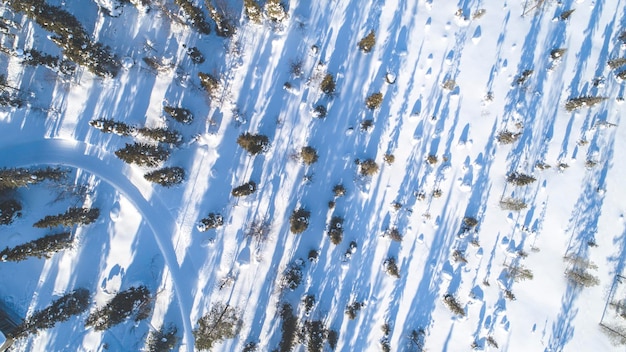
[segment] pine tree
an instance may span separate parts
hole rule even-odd
[[[320,87],[323,93],[330,95],[334,93],[336,89],[336,84],[334,78],[332,74],[328,73],[324,77],[320,85]]]
[[[374,30],[371,30],[368,35],[361,39],[358,44],[359,49],[366,53],[369,53],[373,48],[376,42],[376,39]]]
[[[151,139],[157,142],[170,144],[175,145],[179,145],[182,141],[182,135],[175,131],[170,130],[166,128],[148,128],[144,127],[139,129],[138,133],[143,136]]]
[[[155,146],[141,143],[135,143],[133,144],[128,144],[123,148],[116,151],[115,154],[117,157],[130,164],[134,163],[140,166],[156,167],[162,162],[166,160],[169,156],[169,151],[159,146]]]
[[[214,98],[219,96],[219,90],[221,86],[220,80],[212,75],[207,73],[199,72],[198,76],[200,79],[201,86],[208,92],[210,96]]]
[[[179,184],[183,182],[185,178],[185,170],[180,167],[167,167],[149,172],[144,175],[144,178],[149,181],[160,185],[166,187],[170,187],[174,185]]]
[[[267,136],[256,134],[251,134],[247,132],[242,134],[238,137],[237,142],[240,146],[253,155],[266,152],[269,148],[269,139]]]
[[[16,262],[24,260],[30,257],[45,258],[49,258],[58,251],[72,247],[72,234],[69,232],[49,235],[43,237],[12,248],[13,249],[6,248],[0,252],[0,261],[12,261]]]
[[[193,116],[190,110],[184,108],[168,106],[165,106],[164,109],[165,113],[169,115],[170,117],[179,122],[185,124],[190,124],[193,120]]]
[[[311,214],[310,211],[301,208],[293,211],[292,215],[290,217],[290,228],[291,232],[295,234],[299,234],[303,232],[308,228],[309,222],[309,218]]]
[[[256,183],[254,181],[250,181],[242,185],[237,187],[232,190],[231,194],[236,197],[246,196],[252,194],[256,191],[257,187]]]
[[[330,237],[331,241],[334,245],[338,245],[342,240],[343,236],[343,223],[344,219],[340,217],[336,216],[333,216],[331,220],[328,232],[328,236]]]
[[[0,203],[0,225],[8,225],[12,223],[16,217],[20,217],[22,208],[21,204],[17,200],[13,199],[9,199]]]
[[[17,328],[17,332],[14,337],[22,337],[31,334],[35,334],[41,330],[54,327],[57,323],[67,321],[73,316],[80,314],[87,310],[89,306],[89,290],[82,288],[81,288],[66,294],[53,302],[45,309],[35,312],[29,317]]]
[[[102,331],[119,324],[133,315],[135,315],[135,321],[147,318],[147,315],[144,313],[147,307],[151,304],[152,298],[148,289],[143,285],[138,287],[133,287],[127,290],[117,293],[114,298],[103,307],[91,313],[88,317],[85,324],[86,327],[92,327],[97,331]]]
[[[95,222],[101,212],[98,208],[70,208],[64,213],[52,216],[47,216],[33,224],[33,227],[40,228],[50,228],[59,226],[70,227],[76,225],[86,225]]]
[[[197,321],[198,326],[193,332],[196,347],[201,350],[210,350],[214,344],[226,339],[231,339],[237,336],[242,324],[239,311],[235,308],[221,303],[217,303],[211,307],[209,312]]]

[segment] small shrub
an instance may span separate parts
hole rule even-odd
[[[565,107],[568,112],[571,112],[580,108],[585,107],[591,107],[598,104],[607,99],[606,97],[596,96],[582,96],[584,97],[572,98],[566,102]]]
[[[487,344],[492,347],[497,349],[499,348],[498,344],[495,339],[491,336],[488,336],[486,340]]]
[[[174,326],[161,326],[160,330],[151,331],[147,339],[147,352],[168,352],[174,349],[178,343],[177,328]]]
[[[532,69],[528,69],[526,70],[525,70],[517,77],[516,82],[517,85],[523,85],[530,77],[534,72]]]
[[[436,155],[430,154],[429,154],[426,159],[426,162],[431,165],[433,165],[437,163],[438,161],[438,157]]]
[[[179,122],[185,124],[190,124],[193,120],[193,116],[190,110],[184,108],[176,107],[166,106],[165,105],[164,110],[170,117]]]
[[[0,251],[0,261],[11,261],[16,262],[24,260],[30,257],[45,258],[50,258],[55,253],[64,249],[72,248],[72,234],[68,232],[56,234],[48,235],[15,247],[10,250],[7,246],[4,250]]]
[[[468,262],[466,258],[464,253],[461,250],[457,249],[453,251],[452,256],[455,263],[461,262],[466,264]]]
[[[261,7],[256,0],[244,0],[244,10],[245,16],[249,18],[253,23],[260,24],[262,21],[262,11]]]
[[[499,132],[498,136],[496,138],[499,143],[504,144],[511,144],[517,141],[521,135],[521,133],[516,133],[506,130]]]
[[[179,184],[183,182],[185,178],[185,170],[180,167],[166,167],[164,168],[149,172],[144,175],[144,178],[149,181],[160,185],[166,187],[170,187]]]
[[[587,271],[579,268],[573,269],[568,269],[565,274],[570,283],[576,286],[583,287],[591,287],[596,286],[600,284],[599,278],[591,274]]]
[[[205,61],[205,57],[204,56],[197,47],[191,47],[186,50],[193,63],[197,64],[201,64]]]
[[[245,344],[242,350],[242,352],[254,352],[258,351],[258,345],[256,342],[252,342],[252,341]]]
[[[361,302],[356,301],[346,306],[345,313],[347,315],[350,320],[354,320],[356,317],[358,313],[364,306],[365,305]]]
[[[378,108],[381,106],[383,99],[383,95],[381,92],[377,92],[372,94],[367,97],[365,102],[368,109],[373,110]]]
[[[319,258],[319,254],[320,254],[318,250],[312,249],[311,249],[308,254],[308,260],[311,262],[317,262]]]
[[[378,166],[374,160],[372,159],[368,159],[359,163],[360,167],[360,174],[364,176],[371,176],[375,175],[378,171]]]
[[[129,164],[135,164],[141,166],[156,167],[163,162],[169,157],[170,152],[162,147],[141,143],[135,143],[133,144],[128,144],[123,148],[116,151],[115,154],[118,158]]]
[[[385,260],[383,264],[385,269],[385,272],[389,275],[397,278],[401,278],[400,277],[399,269],[397,265],[396,260],[394,257],[389,257],[389,258]]]
[[[555,49],[550,52],[550,58],[553,60],[557,60],[561,58],[565,53],[568,50],[564,48],[557,48],[559,49]]]
[[[626,70],[624,70],[616,74],[616,77],[620,79],[621,80],[626,80]]]
[[[323,93],[330,95],[334,93],[336,89],[336,84],[334,78],[332,74],[328,73],[324,77],[321,83],[320,87]]]
[[[375,33],[372,29],[366,36],[359,41],[358,46],[360,50],[366,53],[369,53],[373,48],[376,42],[376,38]]]
[[[333,187],[333,193],[336,198],[342,197],[346,195],[346,191],[345,187],[341,184],[338,184]]]
[[[471,228],[475,227],[478,223],[478,220],[473,217],[467,217],[467,216],[463,218],[462,223],[463,221],[463,226],[467,228]]]
[[[313,110],[313,116],[317,118],[325,118],[327,115],[327,108],[323,105],[316,105]]]
[[[287,19],[288,15],[284,5],[282,4],[280,0],[267,0],[267,1],[264,7],[264,12],[267,19],[275,23],[279,23]]]
[[[499,204],[501,209],[504,210],[519,211],[524,209],[527,208],[527,205],[523,200],[514,198],[507,197],[509,198],[504,198],[500,200]]]
[[[385,232],[385,237],[389,237],[392,241],[399,242],[401,242],[403,238],[402,234],[400,232],[396,227],[389,229]]]
[[[73,316],[77,315],[87,310],[89,306],[89,291],[80,287],[79,289],[66,294],[53,302],[45,309],[35,312],[22,323],[18,327],[14,337],[23,337],[29,334],[35,334],[41,330],[54,327],[57,323],[67,321]]]
[[[290,217],[290,231],[294,234],[299,234],[303,232],[308,228],[310,215],[311,215],[310,211],[306,210],[302,208],[300,208],[293,211],[292,215]]]
[[[392,154],[391,154],[388,153],[383,156],[383,160],[389,165],[393,164],[395,161],[395,156]]]
[[[266,152],[269,148],[269,139],[267,136],[256,134],[251,134],[247,132],[240,135],[237,140],[237,143],[249,153],[253,155]]]
[[[360,127],[361,131],[366,132],[370,130],[374,125],[374,121],[370,119],[364,120],[366,121],[361,122]]]
[[[532,280],[534,276],[531,270],[530,270],[526,268],[522,265],[514,265],[516,266],[505,265],[507,272],[507,277],[512,279],[516,281],[517,282],[527,280]]]
[[[234,188],[231,192],[232,195],[236,197],[240,197],[245,196],[252,194],[257,190],[257,186],[255,182],[254,181],[250,181],[248,182],[243,184],[239,186]]]
[[[465,310],[462,306],[453,295],[449,294],[445,294],[447,295],[444,295],[444,302],[451,312],[462,317],[466,316]]]
[[[97,208],[70,208],[64,213],[52,216],[47,216],[33,224],[33,227],[40,228],[50,228],[59,226],[70,227],[76,225],[87,225],[96,221],[100,214],[100,210]]]
[[[318,161],[318,156],[316,151],[314,147],[306,146],[301,149],[300,155],[302,159],[302,160],[305,164],[310,165]]]
[[[216,342],[218,343],[226,339],[231,339],[236,337],[239,332],[242,325],[242,321],[240,317],[240,312],[235,308],[227,304],[217,303],[211,307],[209,312],[197,321],[198,326],[193,332],[196,347],[200,350],[210,350]]]
[[[16,217],[20,217],[22,208],[21,204],[17,200],[12,199],[0,202],[0,225],[8,225],[12,223]]]
[[[221,83],[220,83],[219,79],[208,73],[199,72],[198,77],[200,78],[200,82],[203,89],[208,92],[211,97],[215,98],[219,96],[219,91],[221,87]]]
[[[511,183],[516,186],[524,186],[532,183],[536,181],[536,178],[533,177],[529,175],[515,172],[512,172],[507,178],[507,182]]]
[[[612,69],[616,69],[626,65],[626,58],[619,58],[615,59],[612,59],[608,61],[608,66]]]
[[[316,300],[315,301],[315,297],[316,296],[308,294],[310,295],[305,295],[302,300],[304,307],[306,316],[307,315],[310,315],[309,314],[312,310],[315,304]]]
[[[136,315],[135,321],[138,321],[137,317],[148,318],[141,313],[143,307],[150,305],[152,299],[149,290],[143,285],[138,287],[133,287],[127,290],[117,293],[114,298],[103,307],[91,313],[88,317],[85,324],[86,327],[92,327],[97,331],[102,331],[119,324],[134,314]]]
[[[343,236],[343,223],[344,219],[340,217],[336,216],[333,216],[331,220],[328,232],[328,236],[329,236],[331,241],[334,245],[338,245],[342,240]]]
[[[208,216],[200,220],[200,224],[198,225],[198,229],[200,232],[204,232],[208,230],[217,228],[223,225],[223,219],[222,215],[214,213],[210,213]]]

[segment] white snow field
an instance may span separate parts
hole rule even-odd
[[[148,351],[147,336],[163,326],[177,327],[175,350],[197,351],[194,333],[200,318],[221,304],[235,308],[241,322],[234,335],[214,341],[212,351],[396,351],[626,351],[626,244],[626,160],[618,153],[626,151],[625,103],[626,55],[626,2],[619,0],[459,0],[282,0],[289,17],[277,22],[264,17],[259,24],[246,17],[243,1],[221,0],[192,1],[212,26],[211,34],[199,34],[177,1],[45,0],[75,16],[93,41],[107,45],[122,65],[117,76],[102,78],[80,65],[73,73],[24,64],[29,49],[60,57],[64,54],[35,19],[15,10],[16,0],[1,0],[0,5],[0,70],[3,94],[21,98],[23,105],[0,107],[0,168],[58,166],[70,172],[63,183],[45,182],[9,192],[22,203],[22,216],[0,227],[0,250],[32,241],[54,231],[33,228],[32,224],[45,216],[63,213],[69,206],[98,206],[101,215],[95,223],[75,228],[74,246],[45,258],[30,258],[20,262],[0,261],[0,299],[24,319],[73,289],[88,288],[91,297],[87,311],[14,342],[13,351]],[[123,136],[102,132],[88,123],[104,117],[139,127],[166,127],[183,135],[180,146],[162,144],[172,153],[161,166],[181,166],[187,175],[182,183],[167,188],[147,181],[143,175],[156,168],[126,164],[114,154],[128,143],[149,141],[137,135]],[[144,284],[154,297],[149,318],[137,321],[131,318],[102,332],[85,326],[87,315],[109,302],[117,292]],[[238,135],[247,132],[269,136],[270,148],[252,156],[237,144]],[[214,6],[237,28],[233,37],[218,37],[207,4]],[[298,235],[290,231],[290,215],[300,207],[310,212],[308,229]],[[298,330],[315,320],[323,323],[322,346],[304,331],[289,341],[289,328]],[[193,112],[194,122],[185,125],[167,117],[163,106],[183,107]],[[222,215],[224,225],[200,233],[198,225],[210,213]],[[219,86],[212,96],[200,84],[200,71],[219,78]],[[343,218],[341,243],[333,244],[328,234],[333,217]],[[258,185],[253,195],[231,196],[232,189],[252,180]],[[316,149],[319,160],[309,166],[298,156],[305,145]],[[287,288],[284,274],[299,266],[303,280]],[[327,72],[335,78],[336,90],[325,95],[319,87]],[[373,30],[376,42],[369,53],[359,49],[358,42]],[[358,172],[368,158],[375,161],[379,171],[367,177]],[[375,109],[366,107],[366,98],[380,91],[383,102]],[[186,50],[195,46],[207,60],[196,64]],[[521,210],[504,210],[501,201],[521,200]],[[285,304],[290,304],[298,323],[285,319]],[[249,236],[253,224],[265,224],[261,236]],[[309,294],[316,300],[308,313],[302,300]],[[533,176],[525,185],[515,185],[515,176]],[[396,260],[398,276],[389,274],[389,258]],[[355,302],[359,308],[352,320],[345,310]],[[332,189],[341,183],[346,196],[335,197]],[[335,346],[327,339],[329,330],[339,333]],[[328,115],[316,117],[315,106],[325,106]],[[307,260],[317,250],[318,260]]]

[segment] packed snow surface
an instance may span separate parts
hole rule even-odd
[[[626,161],[618,153],[626,151],[624,84],[626,67],[607,64],[626,57],[626,7],[622,0],[532,1],[352,0],[282,1],[288,14],[280,23],[266,18],[255,24],[246,15],[241,1],[195,1],[215,29],[205,3],[213,4],[237,29],[231,38],[199,33],[174,1],[46,0],[76,16],[93,40],[108,46],[121,63],[116,77],[97,77],[81,66],[72,73],[22,63],[29,48],[62,57],[50,34],[22,13],[1,2],[0,67],[6,91],[23,99],[22,107],[0,107],[0,168],[58,166],[71,171],[63,184],[47,182],[13,191],[24,209],[11,225],[0,225],[0,249],[26,243],[51,232],[31,227],[35,221],[74,206],[97,206],[102,214],[96,223],[75,228],[75,246],[50,257],[0,263],[0,299],[24,318],[66,293],[81,287],[91,291],[90,310],[14,343],[17,351],[144,351],[148,334],[164,325],[177,327],[177,350],[193,351],[197,321],[219,303],[234,307],[243,321],[235,336],[213,344],[214,351],[239,351],[252,341],[261,352],[277,349],[284,339],[281,306],[290,304],[300,323],[317,320],[338,333],[337,351],[378,351],[388,346],[393,351],[623,351],[626,332],[625,305],[626,213]],[[185,182],[168,188],[149,182],[143,176],[154,168],[125,164],[114,152],[135,141],[151,143],[135,131],[127,136],[103,133],[88,123],[103,117],[138,127],[166,127],[183,135],[181,145],[164,145],[172,154],[162,165],[185,168]],[[117,292],[144,284],[153,293],[153,309],[147,320],[127,320],[103,332],[84,327],[86,315],[109,302]],[[236,143],[244,132],[268,136],[270,147],[252,156]],[[310,212],[307,229],[298,235],[289,231],[291,214],[300,207]],[[189,108],[195,119],[188,125],[166,116],[164,106]],[[200,84],[199,72],[218,77],[219,87],[210,94]],[[254,194],[234,198],[230,191],[250,181],[257,183]],[[222,215],[223,225],[207,230],[200,220],[212,213]],[[585,288],[571,279],[571,274],[583,272],[598,280]],[[308,166],[299,154],[306,145],[315,148],[318,160]],[[290,288],[284,275],[296,266],[302,272],[302,281]],[[359,49],[359,42],[373,30],[376,42],[369,52]],[[323,94],[320,85],[329,73],[337,84],[332,94]],[[379,169],[370,176],[360,174],[370,158]],[[368,97],[381,92],[381,106],[368,108]],[[207,60],[195,63],[189,52],[194,46]],[[305,295],[314,295],[315,302],[309,313],[302,302]],[[345,311],[352,303],[362,303],[353,320]],[[330,229],[343,230],[339,244],[331,242]],[[296,351],[313,347],[309,340],[294,342]],[[336,198],[333,188],[343,184],[346,194]],[[397,264],[397,277],[388,265]]]

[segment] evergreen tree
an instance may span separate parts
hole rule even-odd
[[[308,228],[310,215],[311,215],[310,211],[300,208],[298,209],[293,211],[292,215],[290,217],[290,228],[291,232],[295,234],[299,234],[303,232]]]
[[[198,326],[193,332],[196,347],[200,350],[210,350],[214,344],[226,339],[231,339],[236,337],[242,324],[239,311],[235,308],[221,303],[217,303],[211,307],[209,312],[197,321]]]
[[[6,248],[0,252],[0,261],[12,261],[16,262],[24,260],[30,257],[45,258],[49,258],[58,251],[72,247],[72,234],[69,232],[49,235],[43,237],[12,248],[13,249]]]
[[[164,106],[164,111],[171,117],[175,120],[181,123],[186,124],[190,124],[193,120],[193,116],[190,110],[184,108],[168,106]]]
[[[175,0],[175,3],[180,6],[184,13],[189,17],[191,24],[199,33],[204,34],[210,34],[211,30],[210,25],[206,20],[204,14],[200,8],[195,6],[192,1],[188,0]]]
[[[269,149],[269,138],[263,135],[253,134],[247,132],[238,136],[237,142],[239,145],[251,154],[254,155],[265,152]]]
[[[219,227],[223,225],[223,219],[222,215],[214,213],[210,213],[208,216],[200,220],[200,224],[198,225],[198,229],[201,233],[202,232]]]
[[[117,157],[130,164],[134,163],[140,166],[156,167],[162,162],[166,160],[169,156],[169,151],[159,146],[155,146],[141,143],[135,143],[133,144],[128,144],[123,148],[116,151],[115,154]]]
[[[123,136],[130,136],[134,131],[134,127],[128,125],[122,122],[118,122],[111,119],[100,118],[102,119],[98,119],[90,121],[89,124],[105,133],[112,133]]]
[[[236,197],[246,196],[252,194],[256,191],[257,187],[256,183],[254,181],[250,181],[240,186],[236,187],[232,190],[231,194]]]
[[[89,303],[89,290],[82,288],[81,288],[66,294],[53,302],[45,309],[35,312],[29,317],[19,326],[15,337],[22,337],[31,334],[35,334],[40,330],[54,327],[57,323],[69,320],[72,316],[80,314],[88,309]]]
[[[59,226],[70,227],[76,225],[86,225],[95,222],[99,216],[100,212],[99,208],[70,208],[64,213],[52,216],[47,216],[33,224],[33,227],[40,228],[50,228]]]
[[[183,182],[185,177],[185,170],[180,167],[167,167],[147,173],[144,176],[145,179],[151,182],[159,184],[165,187],[170,187],[174,185],[179,184]]]
[[[371,30],[368,35],[361,39],[358,44],[359,49],[366,53],[370,52],[374,46],[376,42],[375,31]]]
[[[157,142],[178,145],[182,142],[182,135],[175,131],[170,130],[166,128],[148,128],[144,127],[139,129],[138,133],[143,136],[151,139]]]
[[[86,327],[92,327],[97,331],[102,331],[119,324],[133,315],[135,315],[135,322],[148,317],[143,313],[150,304],[152,300],[149,290],[143,285],[138,287],[133,287],[127,290],[117,293],[114,298],[103,307],[91,313],[88,317],[85,324]]]
[[[20,217],[22,208],[21,204],[17,200],[12,199],[0,202],[0,225],[8,225],[13,222],[15,217]]]
[[[20,168],[5,169],[0,169],[0,190],[13,189],[39,183],[47,180],[56,181],[60,181],[67,175],[68,171],[57,168],[32,169]]]
[[[201,86],[208,92],[211,97],[217,97],[219,92],[218,92],[221,86],[219,79],[208,73],[198,72],[198,76],[200,79]]]

